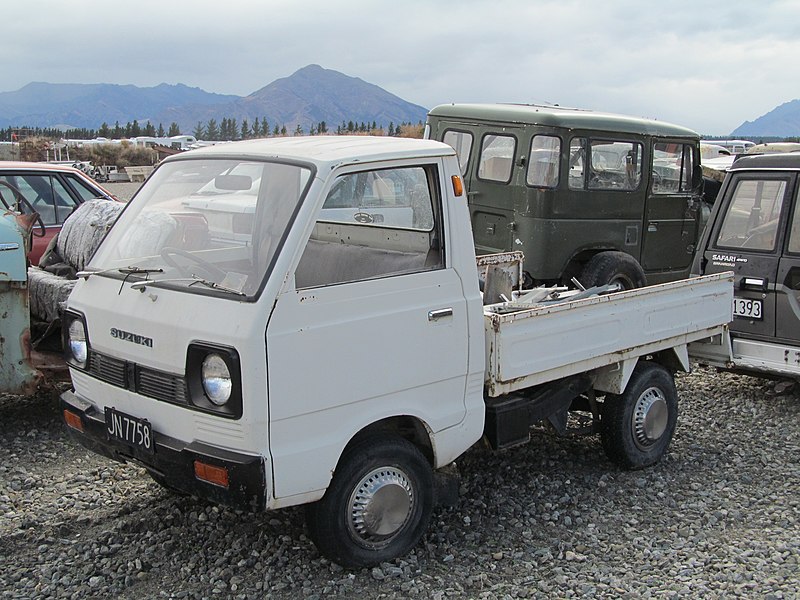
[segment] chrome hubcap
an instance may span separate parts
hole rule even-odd
[[[415,500],[410,480],[402,470],[394,467],[382,467],[374,470],[365,475],[356,487],[350,498],[349,506],[350,514],[348,523],[352,533],[359,539],[370,545],[380,545],[387,541],[403,528],[411,514]]]
[[[632,422],[635,443],[642,448],[646,448],[656,443],[666,431],[668,423],[668,407],[664,394],[657,388],[649,388],[639,397],[634,408]]]

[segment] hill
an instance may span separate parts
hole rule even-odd
[[[117,120],[122,124],[135,120],[145,123],[171,106],[191,104],[201,106],[229,101],[239,97],[210,93],[181,84],[174,85],[162,84],[154,87],[142,88],[131,85],[101,84],[56,84],[37,82],[31,83],[16,91],[0,93],[0,127],[19,126],[81,128],[97,129],[104,122],[113,125]]]
[[[771,136],[783,138],[787,137],[800,136],[800,99],[796,99],[781,105],[752,121],[746,121],[731,133],[731,137],[755,137],[762,136],[767,137]]]
[[[98,129],[102,123],[123,125],[136,119],[140,125],[149,122],[167,127],[173,122],[177,123],[183,133],[191,133],[198,122],[224,118],[253,121],[266,118],[271,127],[277,124],[293,131],[298,125],[307,133],[313,124],[325,121],[330,129],[346,121],[383,125],[425,121],[426,108],[408,102],[371,83],[316,65],[309,65],[284,78],[278,79],[247,96],[214,94],[180,84],[174,85],[162,84],[148,89],[131,85],[31,83],[17,91],[0,93],[0,128],[20,126]]]
[[[219,119],[223,117],[233,118],[240,122],[245,119],[252,123],[256,118],[266,118],[271,126],[284,124],[290,132],[298,125],[307,133],[313,124],[325,121],[330,128],[347,121],[370,123],[387,126],[391,123],[398,124],[404,122],[416,123],[425,120],[427,109],[408,102],[373,84],[316,65],[309,65],[284,78],[279,79],[245,97],[221,104],[210,106],[186,106],[169,109],[159,116],[159,120],[166,123],[177,122],[183,131],[191,131],[198,121],[205,123],[211,118]]]

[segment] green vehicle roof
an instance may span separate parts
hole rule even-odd
[[[484,122],[539,125],[575,129],[593,130],[670,137],[691,137],[699,140],[699,134],[685,127],[655,120],[587,110],[554,106],[514,104],[445,104],[434,107],[428,114],[433,117]]]

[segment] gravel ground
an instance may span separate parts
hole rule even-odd
[[[255,514],[222,508],[164,491],[138,467],[113,463],[91,454],[69,438],[59,419],[54,395],[43,394],[27,399],[0,396],[0,598],[376,598],[387,597],[450,598],[654,597],[681,598],[800,598],[800,390],[764,380],[701,369],[678,378],[682,412],[670,453],[662,463],[647,471],[621,472],[604,458],[597,438],[561,440],[542,434],[525,446],[496,454],[477,446],[461,458],[462,494],[457,507],[436,509],[429,532],[410,555],[373,569],[348,572],[321,557],[304,533],[302,509]]]
[[[121,200],[127,201],[130,200],[135,193],[141,187],[142,183],[140,182],[107,182],[102,184],[104,188]]]

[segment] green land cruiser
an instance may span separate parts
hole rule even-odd
[[[702,183],[698,134],[688,129],[659,121],[552,106],[497,104],[447,104],[432,109],[427,118],[425,137],[449,143],[457,152],[466,184],[477,253],[483,254],[511,250],[523,250],[526,284],[567,283],[576,278],[584,288],[613,282],[626,289],[688,277],[693,254],[708,212],[701,199]]]

